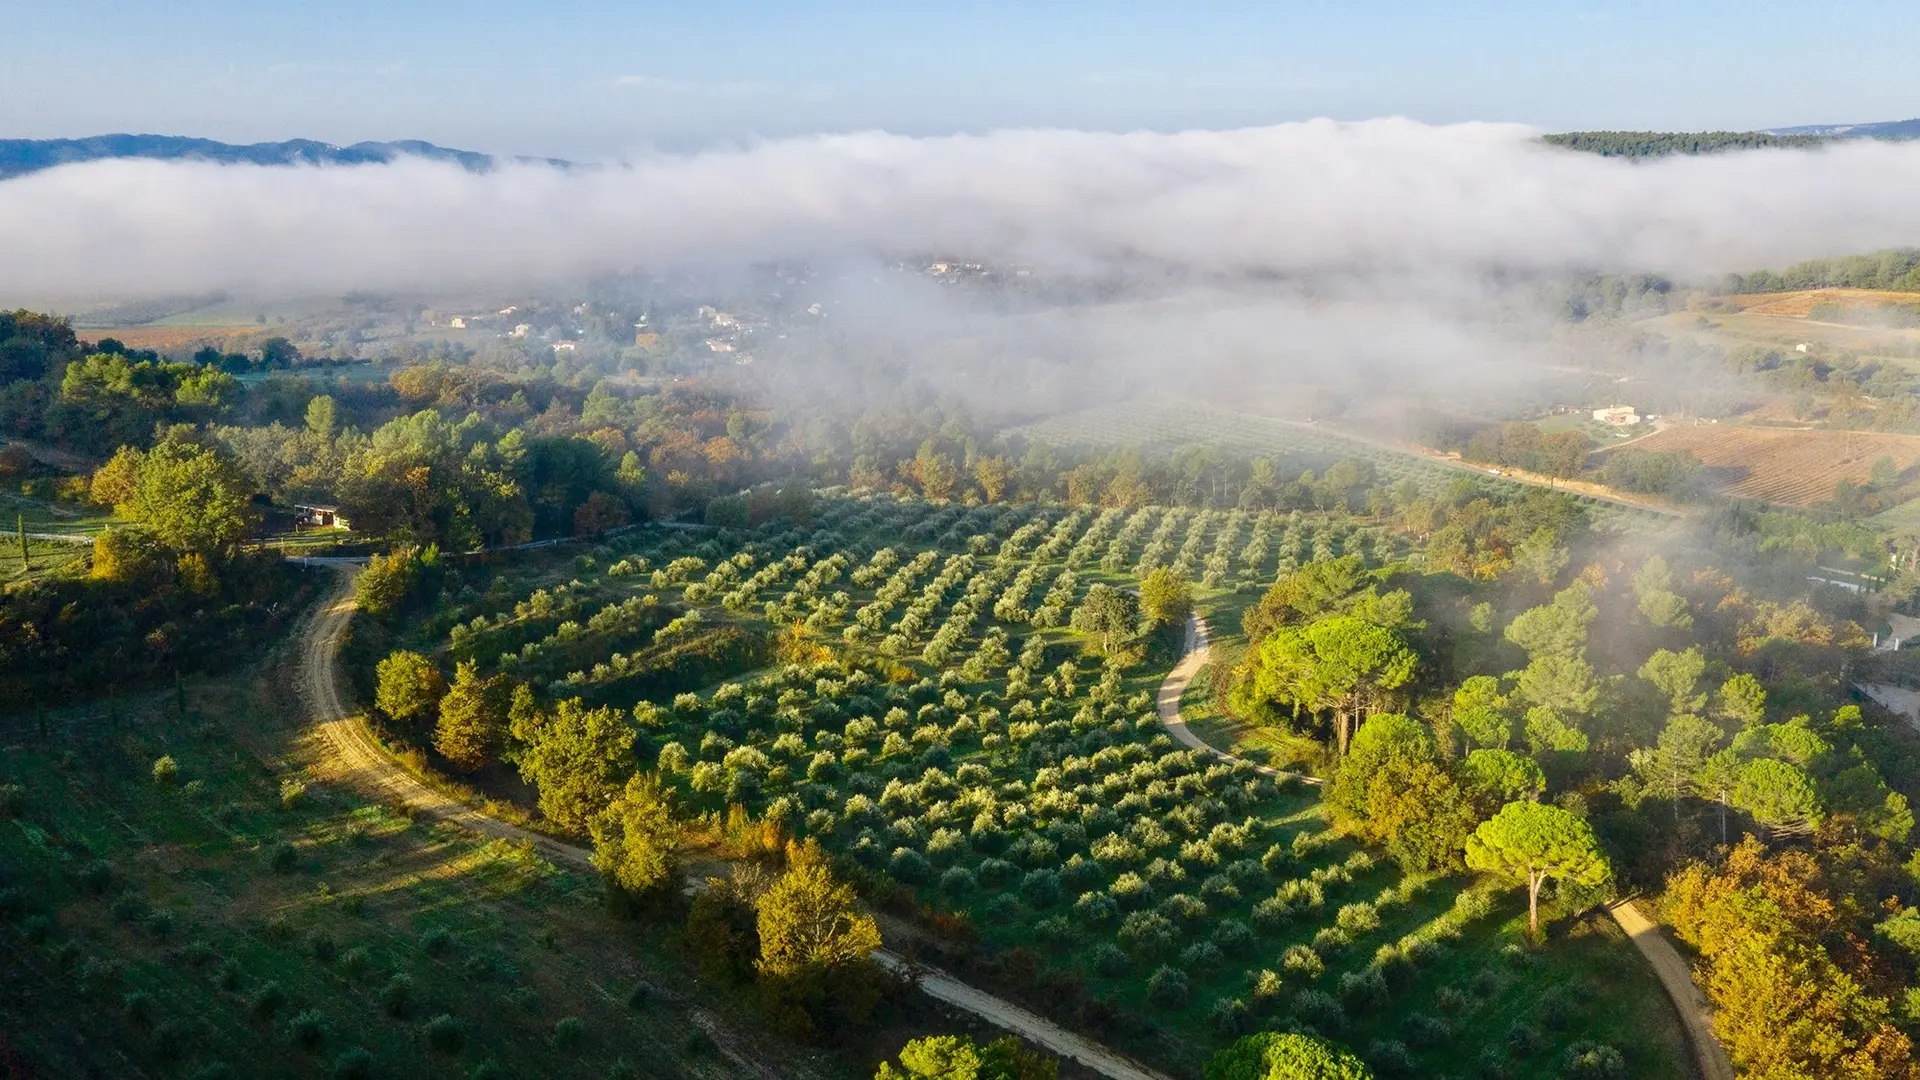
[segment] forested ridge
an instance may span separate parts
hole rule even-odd
[[[1638,159],[1774,148],[1806,149],[1822,146],[1832,141],[1829,137],[1814,135],[1777,135],[1761,132],[1729,132],[1585,131],[1547,134],[1541,139],[1549,145],[1602,156]]]

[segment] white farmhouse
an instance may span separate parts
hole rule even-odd
[[[1640,417],[1631,406],[1615,406],[1593,410],[1591,415],[1594,421],[1613,426],[1630,426],[1640,422]]]

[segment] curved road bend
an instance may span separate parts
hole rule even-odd
[[[1608,906],[1609,913],[1652,967],[1678,1012],[1702,1080],[1734,1080],[1735,1074],[1728,1057],[1712,1030],[1710,1006],[1694,981],[1687,961],[1660,932],[1657,924],[1643,914],[1630,899]],[[1180,715],[1180,702],[1188,684],[1206,662],[1208,651],[1208,630],[1204,620],[1195,615],[1188,623],[1187,651],[1163,683],[1158,694],[1158,712],[1163,724],[1178,742],[1232,763],[1245,760],[1207,744],[1191,731]],[[1254,764],[1259,771],[1273,776],[1292,776],[1317,785],[1321,780]]]
[[[353,584],[358,567],[312,561],[338,570],[337,586],[320,604],[301,631],[300,690],[315,724],[315,730],[351,779],[382,796],[481,834],[529,844],[552,862],[580,872],[594,873],[588,852],[583,848],[501,821],[428,787],[403,769],[377,744],[363,719],[351,712],[342,693],[338,651],[355,607]],[[1119,1053],[935,969],[917,965],[888,950],[875,951],[873,959],[889,970],[913,975],[927,996],[981,1019],[1113,1080],[1165,1080],[1169,1079]]]

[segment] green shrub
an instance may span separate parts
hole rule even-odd
[[[331,1074],[334,1080],[371,1080],[373,1073],[373,1056],[365,1048],[355,1047],[344,1051],[336,1057],[332,1065]]]
[[[0,784],[0,820],[16,818],[22,813],[25,802],[25,789],[20,784]]]
[[[169,755],[156,759],[151,766],[151,777],[155,784],[165,787],[170,787],[177,783],[179,778],[179,767],[175,759]]]
[[[148,911],[148,906],[142,897],[130,892],[117,897],[110,906],[110,915],[116,922],[131,923],[142,917]]]
[[[270,868],[277,872],[290,872],[297,866],[299,855],[294,845],[289,842],[283,841],[270,848],[267,857]]]
[[[562,1018],[555,1023],[552,1036],[553,1045],[558,1049],[566,1051],[576,1050],[584,1041],[586,1034],[586,1023],[576,1015]]]
[[[324,931],[316,931],[308,940],[308,951],[313,958],[322,964],[331,964],[338,954],[338,945],[334,938]]]
[[[1525,1058],[1538,1053],[1545,1048],[1547,1042],[1543,1033],[1536,1027],[1525,1022],[1514,1022],[1505,1032],[1505,1041],[1508,1047],[1515,1056]]]
[[[1627,1064],[1621,1052],[1612,1046],[1582,1041],[1573,1044],[1568,1050],[1563,1074],[1566,1080],[1624,1080],[1628,1075]]]
[[[1249,1011],[1245,1002],[1237,998],[1220,998],[1209,1010],[1206,1020],[1210,1029],[1223,1038],[1233,1038],[1245,1033],[1249,1024]]]
[[[1148,979],[1146,987],[1148,1000],[1154,1004],[1166,1008],[1179,1008],[1186,1005],[1191,995],[1191,986],[1186,973],[1177,968],[1162,964]]]
[[[269,1019],[286,1005],[287,995],[279,983],[270,981],[259,988],[252,996],[248,1004],[249,1013],[257,1020]]]
[[[1377,930],[1381,924],[1381,919],[1375,904],[1362,901],[1345,905],[1340,908],[1336,916],[1336,923],[1341,930],[1356,936]]]
[[[371,970],[373,965],[371,955],[365,947],[356,947],[346,951],[341,957],[341,964],[344,971],[355,979],[364,978]]]
[[[242,981],[242,969],[237,960],[230,958],[223,962],[216,975],[216,986],[225,991],[230,992],[237,991]]]
[[[454,1018],[445,1013],[432,1018],[424,1025],[423,1032],[428,1046],[436,1052],[449,1055],[458,1054],[465,1046],[466,1038],[464,1030]]]
[[[1180,953],[1180,963],[1185,967],[1196,971],[1207,972],[1216,969],[1222,962],[1221,950],[1211,942],[1203,941],[1189,946]]]
[[[421,934],[420,945],[422,952],[431,957],[438,957],[444,955],[451,947],[452,939],[449,931],[441,927],[433,927]]]
[[[200,1041],[202,1023],[174,1017],[159,1024],[153,1028],[153,1046],[155,1055],[163,1061],[172,1062],[180,1060],[191,1046]]]
[[[157,939],[167,939],[173,934],[175,927],[175,918],[172,912],[167,910],[159,910],[151,913],[144,919],[144,926],[148,934]]]
[[[1323,1033],[1337,1032],[1346,1026],[1347,1018],[1345,1010],[1333,996],[1322,991],[1313,989],[1303,989],[1294,995],[1292,1006],[1293,1015],[1299,1021]]]
[[[404,1018],[410,1014],[414,1006],[414,987],[413,980],[405,974],[394,974],[382,989],[379,996],[382,1009],[391,1017]]]
[[[1104,943],[1094,949],[1090,959],[1091,968],[1100,975],[1111,977],[1124,973],[1132,962],[1127,953],[1112,943]]]
[[[155,1000],[151,995],[143,991],[134,991],[123,997],[123,1009],[130,1020],[143,1027],[151,1024],[157,1007]]]
[[[303,1050],[311,1052],[320,1048],[330,1035],[331,1029],[325,1016],[317,1010],[309,1009],[296,1014],[288,1023],[288,1035],[293,1044]]]
[[[629,990],[626,997],[626,1003],[629,1009],[639,1010],[648,1006],[652,1001],[654,994],[654,988],[648,983],[644,981],[638,981]]]
[[[1384,1078],[1414,1076],[1417,1071],[1417,1065],[1405,1044],[1395,1040],[1373,1040],[1368,1047],[1365,1059],[1378,1076]]]
[[[1282,955],[1282,967],[1284,971],[1309,979],[1319,977],[1325,970],[1325,964],[1322,958],[1311,946],[1296,944],[1288,948]]]
[[[1386,1002],[1388,994],[1384,978],[1376,968],[1363,971],[1342,973],[1338,981],[1338,995],[1345,1008],[1353,1012],[1369,1012],[1380,1007]]]
[[[186,945],[181,954],[181,958],[188,967],[201,968],[214,957],[214,950],[209,943],[201,939],[196,939]]]
[[[1452,1035],[1452,1027],[1445,1019],[1424,1013],[1415,1013],[1408,1016],[1402,1025],[1402,1029],[1408,1043],[1415,1047],[1432,1048],[1445,1044]]]

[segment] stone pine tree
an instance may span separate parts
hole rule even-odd
[[[1466,844],[1466,861],[1469,868],[1505,875],[1523,883],[1528,890],[1530,931],[1538,935],[1538,897],[1542,885],[1550,878],[1595,887],[1611,879],[1611,867],[1589,824],[1580,816],[1556,806],[1528,801],[1507,803],[1494,817],[1480,824]]]

